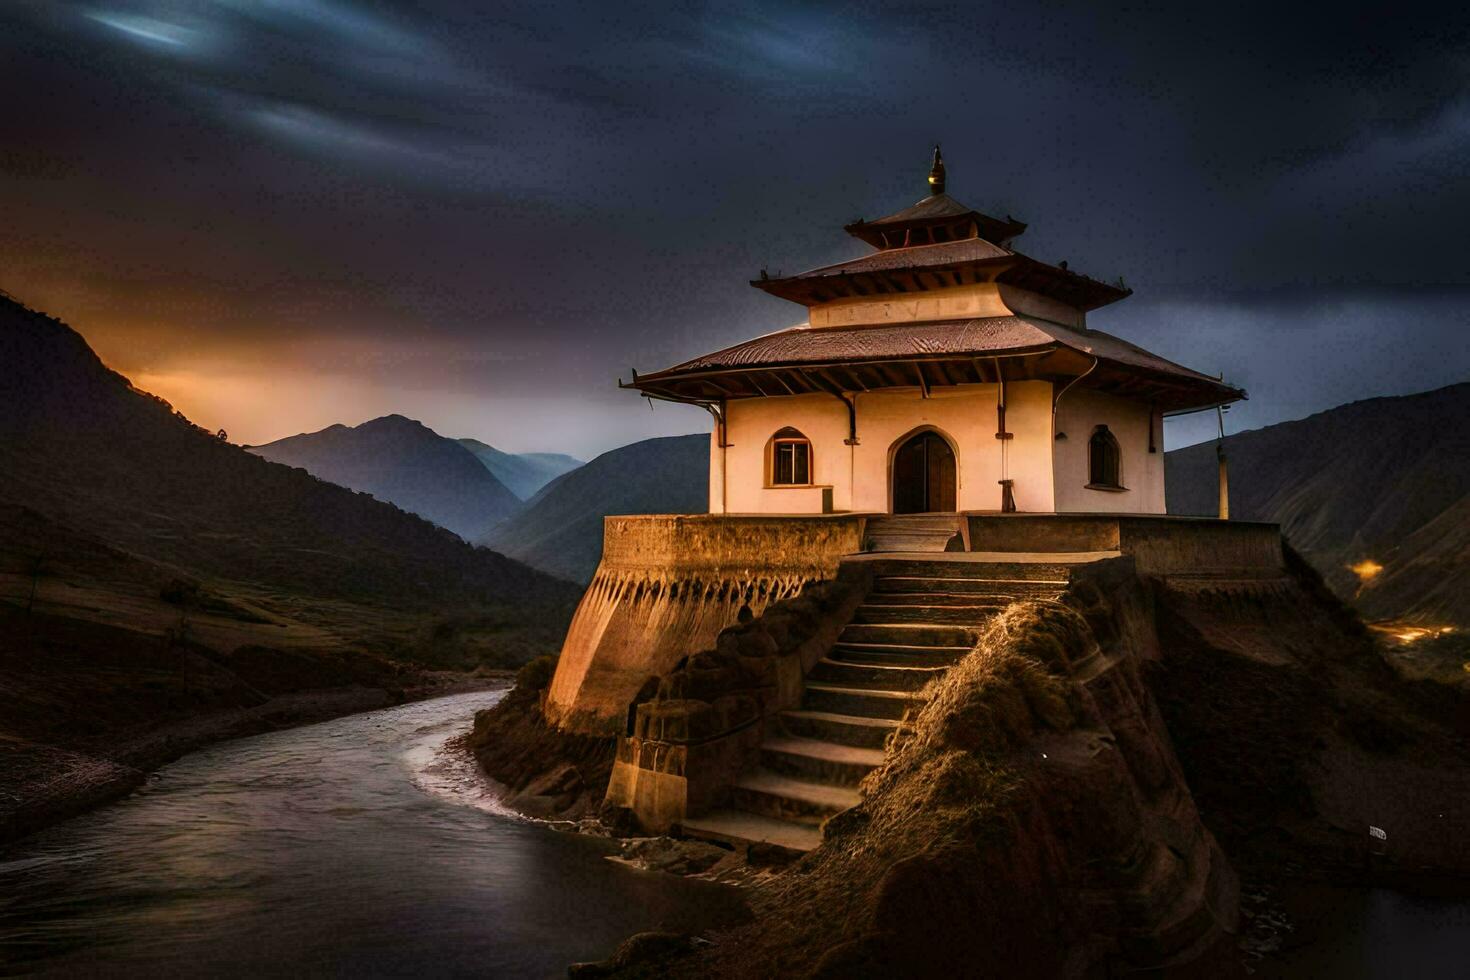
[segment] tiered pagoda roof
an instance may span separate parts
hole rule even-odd
[[[1161,411],[1180,411],[1240,400],[1244,392],[1101,331],[1071,328],[1033,316],[1016,315],[962,320],[942,320],[820,329],[804,324],[751,340],[652,374],[636,375],[631,386],[658,397],[679,401],[715,402],[728,399],[821,392],[839,393],[898,387],[932,388],[955,384],[1046,379],[1061,382],[1085,376],[1088,386],[1153,401]]]
[[[836,394],[902,386],[932,387],[968,383],[1041,379],[1063,383],[1084,377],[1086,386],[1150,400],[1162,411],[1192,410],[1243,399],[1245,392],[1105,333],[1028,314],[834,326],[797,325],[648,375],[636,375],[630,386],[654,397],[705,403],[741,398],[820,392]],[[841,300],[894,300],[953,287],[993,282],[1030,291],[1084,313],[1127,297],[1131,290],[1032,259],[1010,247],[1027,226],[1011,217],[996,218],[966,207],[946,194],[943,162],[936,148],[928,198],[880,220],[852,222],[844,230],[877,249],[867,256],[783,278],[760,277],[751,284],[763,291],[810,307]]]

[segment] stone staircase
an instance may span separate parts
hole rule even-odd
[[[964,551],[964,542],[960,515],[953,513],[936,513],[883,516],[867,518],[864,533],[864,551],[872,553],[938,553]]]
[[[728,807],[685,819],[681,826],[686,835],[735,843],[765,842],[796,851],[809,851],[821,842],[820,825],[826,818],[859,803],[858,782],[883,761],[886,741],[908,708],[921,700],[920,690],[972,649],[987,621],[1012,601],[1025,598],[1056,598],[1065,587],[1070,563],[1047,560],[1050,556],[1016,556],[1021,561],[976,561],[966,554],[948,558],[917,554],[858,556],[848,560],[873,562],[873,587],[825,657],[807,674],[801,706],[782,713],[771,723],[761,747],[759,765],[743,773],[731,787]]]

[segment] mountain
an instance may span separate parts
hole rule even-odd
[[[551,482],[532,498],[522,511],[491,531],[482,543],[554,575],[580,582],[590,581],[601,557],[603,518],[610,514],[683,513],[707,513],[709,436],[700,434],[644,440],[606,453]]]
[[[216,437],[102,364],[80,334],[0,294],[0,692],[0,842],[139,786],[144,772],[210,740],[393,703],[411,693],[464,683],[464,670],[512,665],[557,649],[580,590],[379,500],[267,460]],[[457,444],[443,440],[486,478],[481,465]]]
[[[1314,563],[1334,590],[1355,603],[1368,619],[1403,619],[1425,624],[1470,626],[1470,382],[1419,394],[1362,400],[1299,420],[1228,436],[1225,442],[1229,470],[1231,518],[1280,522],[1292,544]],[[1210,442],[1166,454],[1167,502],[1171,514],[1208,515],[1216,514],[1216,449]]]
[[[338,424],[319,431],[289,437],[249,450],[273,462],[300,467],[321,479],[372,495],[448,529],[469,541],[476,539],[520,507],[520,498],[504,485],[463,446],[434,432],[422,423],[399,415],[389,415],[351,427]]]
[[[515,603],[565,599],[568,587],[502,556],[468,544],[397,507],[268,460],[204,431],[157,397],[132,386],[126,378],[105,367],[80,336],[64,324],[0,296],[0,501],[27,507],[60,524],[92,534],[114,547],[198,573],[327,596],[384,598],[415,603],[489,596]],[[382,426],[420,440],[427,430],[403,419],[388,419]],[[442,439],[475,470],[488,477],[472,457],[451,441]]]
[[[510,454],[470,437],[456,440],[472,453],[492,474],[521,500],[527,500],[554,479],[583,465],[582,461],[563,454],[547,453]]]

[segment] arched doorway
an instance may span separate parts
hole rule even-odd
[[[956,463],[953,449],[943,437],[932,431],[921,431],[902,443],[894,453],[892,469],[892,510],[894,514],[956,511]]]

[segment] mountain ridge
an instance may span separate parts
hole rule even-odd
[[[651,438],[611,450],[546,485],[515,515],[479,541],[553,575],[579,582],[589,582],[601,557],[603,518],[609,515],[659,513],[706,513],[708,506],[708,434]]]
[[[487,684],[483,670],[509,667],[557,650],[579,589],[463,539],[398,507],[257,456],[200,428],[168,404],[104,365],[80,334],[62,322],[0,295],[0,691],[0,843],[142,786],[146,772],[208,742],[395,704],[408,698]]]
[[[1279,522],[1289,540],[1313,562],[1336,593],[1353,602],[1369,619],[1402,619],[1427,623],[1470,624],[1470,382],[1423,392],[1359,400],[1303,418],[1227,436],[1224,443],[1229,469],[1232,518]],[[1213,442],[1167,452],[1165,461],[1169,514],[1214,516],[1216,510],[1216,450]],[[1370,570],[1376,564],[1382,570],[1360,576],[1352,566]]]
[[[277,463],[299,467],[322,479],[385,500],[453,532],[470,542],[520,508],[521,500],[464,446],[435,432],[421,422],[393,413],[351,427],[338,423],[315,432],[303,433],[249,448],[251,452]]]
[[[30,508],[127,551],[207,575],[261,582],[315,594],[387,596],[410,601],[460,594],[481,596],[517,582],[516,601],[566,596],[566,586],[495,553],[475,547],[396,506],[271,461],[218,438],[188,420],[163,399],[140,389],[101,362],[81,335],[61,321],[0,296],[0,452],[0,500]]]
[[[565,454],[555,453],[507,453],[474,438],[460,438],[455,440],[469,451],[514,494],[522,501],[527,501],[547,484],[565,473],[584,465],[582,461]]]

